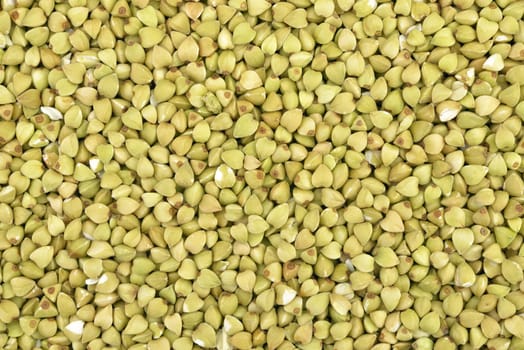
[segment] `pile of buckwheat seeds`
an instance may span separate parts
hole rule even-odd
[[[0,350],[189,350],[196,349],[237,350],[524,350],[524,0],[48,0],[0,0]]]

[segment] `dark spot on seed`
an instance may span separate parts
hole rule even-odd
[[[48,303],[45,299],[41,304],[41,308],[44,309],[48,309],[49,307],[49,301]]]
[[[122,7],[119,8],[118,11],[119,14],[122,15],[126,13],[126,8],[122,6]]]

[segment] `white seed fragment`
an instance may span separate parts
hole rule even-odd
[[[43,107],[40,107],[41,112],[46,115],[52,120],[61,120],[63,119],[63,115],[62,114],[58,109],[51,107],[41,106]]]
[[[79,335],[81,335],[83,332],[84,325],[84,321],[80,320],[76,320],[68,324],[65,328],[72,333]]]

